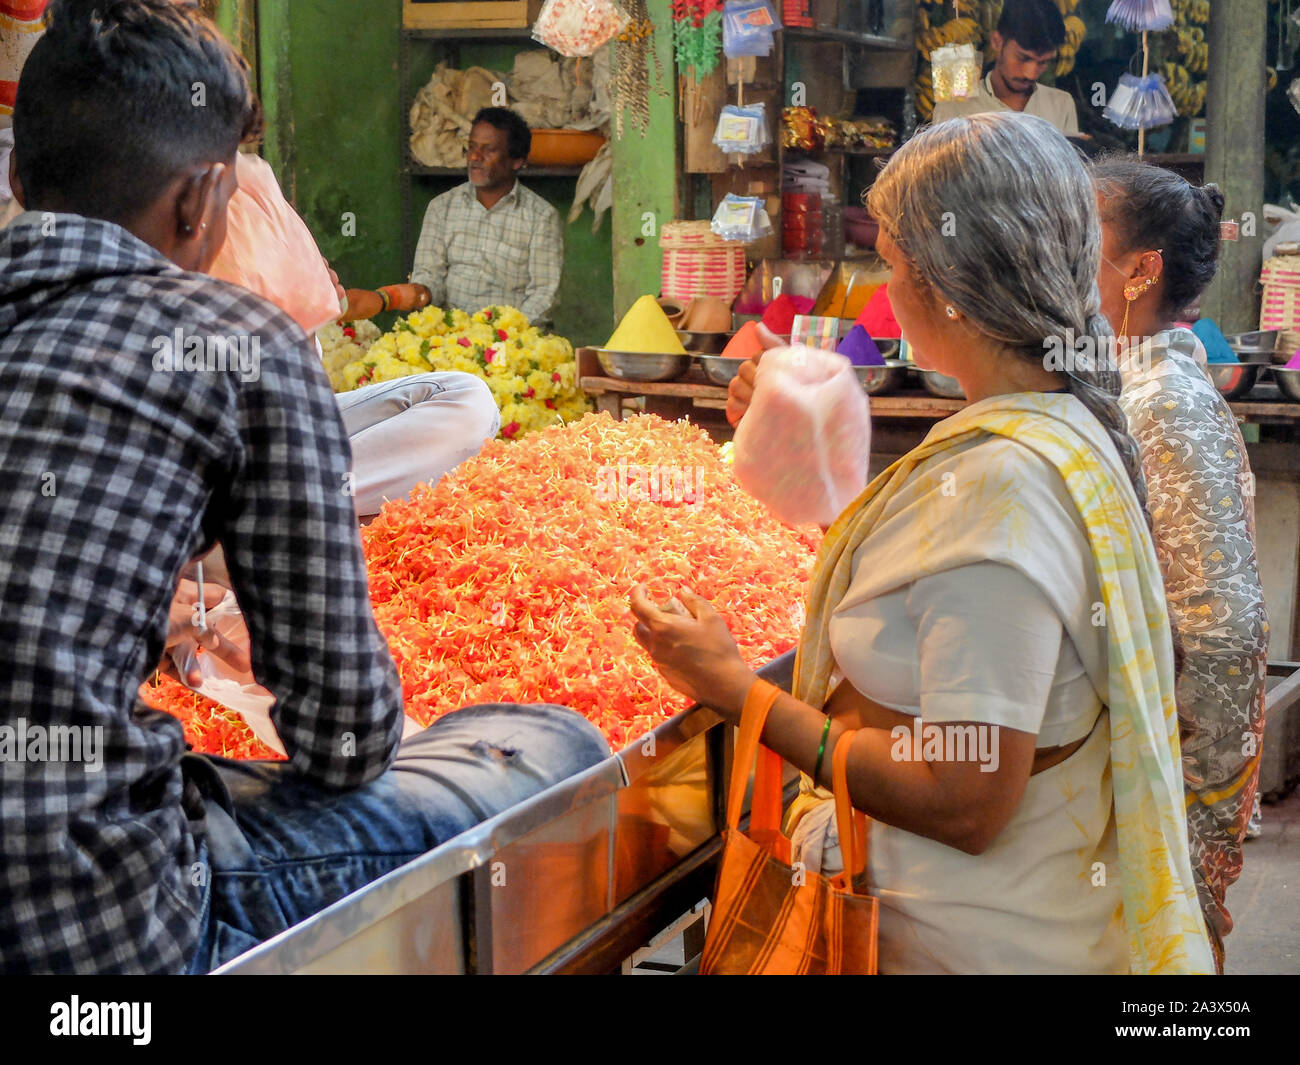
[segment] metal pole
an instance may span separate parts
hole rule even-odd
[[[1213,0],[1208,34],[1209,52],[1205,181],[1217,184],[1226,198],[1225,217],[1239,219],[1246,211],[1261,219],[1264,191],[1264,120],[1265,116],[1267,0]],[[1220,273],[1203,300],[1202,314],[1215,319],[1226,334],[1257,329],[1258,315],[1257,281],[1262,263],[1262,236],[1244,237],[1240,241],[1223,243]]]

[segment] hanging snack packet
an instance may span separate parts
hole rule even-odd
[[[935,102],[969,99],[976,95],[981,75],[981,54],[970,44],[944,46],[931,51],[932,83]]]
[[[754,154],[761,152],[771,143],[766,124],[765,105],[761,102],[752,105],[742,106],[730,105],[724,106],[720,114],[712,142],[725,153]]]
[[[772,232],[773,228],[764,206],[764,200],[760,197],[741,197],[729,193],[723,199],[716,210],[710,226],[712,231],[723,239],[749,243],[761,239]]]
[[[774,30],[781,28],[775,12],[767,0],[741,0],[725,5],[723,17],[723,40],[724,54],[729,58],[748,56],[764,57],[770,55],[774,47]]]
[[[871,432],[868,400],[844,355],[804,347],[767,350],[758,366],[752,402],[735,433],[735,475],[742,487],[788,524],[831,524],[866,485]]]
[[[533,38],[549,48],[566,57],[588,57],[620,33],[629,22],[629,16],[612,0],[546,0],[533,27]]]

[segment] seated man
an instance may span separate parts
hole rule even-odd
[[[560,707],[482,706],[457,711],[402,744],[402,686],[371,611],[354,507],[347,492],[348,438],[315,349],[290,317],[245,289],[203,276],[224,239],[238,145],[259,133],[262,112],[249,86],[247,66],[192,5],[160,0],[58,0],[21,76],[14,118],[13,192],[27,210],[0,234],[0,484],[0,640],[6,650],[0,685],[0,972],[196,972],[208,970],[491,815],[604,757],[608,749],[594,725]],[[249,624],[253,672],[277,700],[272,716],[290,761],[239,763],[187,754],[179,721],[141,708],[135,690],[188,620],[168,616],[179,572],[217,539],[224,545],[232,582]],[[154,366],[158,340],[179,334],[261,341],[258,366]],[[206,107],[190,105],[195,80],[206,86]]]
[[[933,117],[935,124],[956,117],[1002,110],[1014,110],[1043,118],[1069,137],[1080,136],[1075,99],[1065,91],[1036,83],[1048,67],[1055,62],[1058,50],[1066,39],[1065,23],[1054,0],[1007,0],[990,41],[997,58],[991,69],[986,71],[975,96],[965,100],[935,102]]]
[[[459,308],[472,313],[495,303],[518,308],[532,324],[548,327],[561,278],[564,254],[562,225],[556,209],[517,181],[516,174],[526,161],[531,145],[531,134],[524,120],[507,108],[483,108],[474,119],[468,142],[468,182],[434,198],[426,212],[414,259],[410,281],[428,287],[432,304]]]

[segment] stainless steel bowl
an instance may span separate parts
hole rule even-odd
[[[605,373],[611,377],[624,380],[647,382],[667,381],[682,376],[690,368],[691,356],[686,354],[655,354],[612,351],[597,348],[598,360]]]
[[[718,332],[692,331],[676,330],[677,335],[684,348],[691,352],[700,353],[716,354],[722,351],[732,334],[726,331]]]
[[[923,387],[932,394],[941,398],[954,399],[964,399],[965,395],[960,384],[957,379],[931,370],[920,370]]]
[[[1218,390],[1228,399],[1236,399],[1247,395],[1256,384],[1260,368],[1258,364],[1217,364],[1211,363],[1207,368],[1210,377]]]
[[[1274,366],[1272,370],[1273,377],[1281,392],[1292,400],[1300,402],[1300,369],[1290,369]]]
[[[1278,346],[1281,333],[1276,330],[1266,330],[1241,333],[1225,337],[1229,346],[1243,363],[1256,363],[1285,362],[1289,356],[1288,352],[1285,358],[1278,359]]]
[[[866,392],[871,395],[883,394],[896,390],[905,384],[910,364],[906,360],[886,359],[885,365],[867,366],[853,366],[854,372]],[[893,342],[896,350],[898,342]]]
[[[737,375],[741,365],[747,360],[742,358],[724,357],[720,355],[698,353],[696,357],[702,368],[706,377],[712,382],[723,387],[728,386],[732,379]]]

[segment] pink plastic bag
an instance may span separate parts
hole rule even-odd
[[[239,187],[229,202],[227,239],[209,273],[213,276],[250,289],[284,310],[309,334],[339,317],[342,309],[323,257],[306,225],[283,196],[270,165],[257,156],[239,152],[235,169]]]
[[[767,350],[759,364],[752,401],[735,434],[734,465],[737,482],[781,519],[792,525],[808,523],[830,525],[866,486],[871,436],[868,399],[846,356],[802,346]]]

